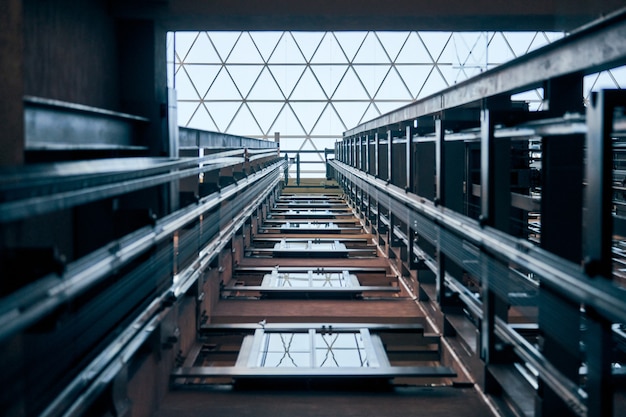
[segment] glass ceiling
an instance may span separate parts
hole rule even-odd
[[[300,151],[302,177],[324,177],[324,148],[332,148],[344,131],[415,100],[420,99],[561,38],[563,33],[533,32],[425,32],[414,31],[381,32],[178,32],[168,34],[168,83],[178,91],[178,119],[181,126],[270,140],[279,132],[282,150],[293,156]],[[626,86],[626,71],[621,68],[590,76],[585,81],[585,99],[592,89]],[[532,110],[541,110],[542,90],[519,94],[516,99],[527,100]],[[295,165],[290,168],[292,177],[295,173]]]

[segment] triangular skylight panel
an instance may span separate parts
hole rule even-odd
[[[379,89],[385,78],[391,69],[391,66],[371,65],[353,65],[354,69],[365,86],[370,96],[373,97]]]
[[[180,102],[180,100],[177,104],[177,117],[179,126],[188,126],[188,124],[201,104],[200,102]]]
[[[309,61],[311,60],[315,52],[320,45],[321,40],[324,36],[324,32],[292,32],[292,35],[295,39],[298,45],[306,60]]]
[[[275,48],[283,32],[266,31],[260,32],[249,32],[249,34],[252,38],[256,46],[259,50],[264,60],[267,61],[271,55]]]
[[[509,32],[501,34],[507,39],[510,48],[512,48],[515,55],[517,57],[524,55],[527,53],[534,40],[535,32]]]
[[[391,63],[390,59],[376,36],[374,32],[369,32],[366,37],[360,49],[354,58],[353,63]]]
[[[305,63],[304,58],[298,47],[289,32],[284,32],[270,58],[268,62],[272,64],[299,63]]]
[[[309,133],[319,118],[326,105],[326,102],[292,102],[291,106],[297,117],[300,121],[304,128],[306,133]]]
[[[548,44],[548,40],[546,36],[543,32],[535,32],[532,40],[531,43],[528,48],[528,52],[542,47]]]
[[[610,70],[609,71],[612,76],[616,81],[618,85],[618,88],[622,89],[626,88],[626,66],[622,66],[620,67],[614,68]]]
[[[305,156],[304,161],[307,162],[311,162],[316,163],[320,161],[324,161],[324,157],[323,148],[318,152],[312,153],[307,153],[300,156]],[[324,172],[324,166],[316,165],[311,164],[310,167],[311,169],[315,169],[319,170],[321,166],[321,172]]]
[[[370,103],[367,109],[359,121],[357,125],[358,125],[376,118],[382,114],[373,103]]]
[[[447,83],[442,77],[436,67],[430,74],[423,87],[419,93],[417,98],[420,99],[431,95],[444,89],[448,87]]]
[[[382,115],[396,110],[405,105],[409,103],[410,102],[404,101],[399,101],[395,102],[377,102],[377,106]]]
[[[264,134],[272,136],[274,131],[270,131],[271,126],[277,118],[281,110],[285,104],[281,102],[249,102],[248,105],[264,133]]]
[[[430,63],[432,60],[426,48],[418,36],[416,32],[411,32],[396,59],[396,63],[405,63],[409,64],[422,63]]]
[[[473,66],[480,65],[484,68],[486,56],[486,48],[488,40],[486,32],[461,32],[459,33],[453,33],[452,38],[445,48],[439,60],[439,64],[452,64],[456,66]]]
[[[213,84],[210,88],[205,98],[207,100],[240,100],[242,98],[229,75],[223,67],[218,74]]]
[[[490,42],[488,54],[490,63],[494,63],[499,64],[507,62],[515,58],[515,56],[509,45],[508,45],[501,32],[496,32]]]
[[[354,59],[360,47],[368,33],[364,31],[356,32],[349,31],[347,32],[340,32],[328,33],[327,36],[334,36],[341,46],[347,58],[350,62]]]
[[[419,32],[418,34],[421,39],[428,50],[433,60],[437,61],[448,43],[451,39],[452,33],[450,32]]]
[[[340,83],[333,97],[331,97],[335,100],[362,99],[369,99],[369,98],[364,87],[352,68],[349,68],[344,77]]]
[[[281,149],[283,152],[287,152],[290,158],[296,158],[296,152],[301,149],[307,139],[301,135],[301,137],[293,137],[281,138]],[[296,166],[294,162],[293,167],[295,172]],[[302,160],[302,154],[301,157]]]
[[[188,74],[186,66],[183,66],[176,76],[176,82],[177,98],[180,100],[199,100],[203,97],[206,90],[197,89],[197,87],[193,83],[190,77],[190,74]]]
[[[296,84],[301,77],[306,68],[304,65],[269,65],[268,68],[269,69],[285,97],[289,97]]]
[[[590,96],[589,92],[594,91],[598,91],[602,89],[614,89],[619,87],[615,79],[611,75],[608,71],[603,71],[597,74],[593,74],[584,78],[584,90],[586,94],[586,99]]]
[[[318,48],[310,62],[317,64],[344,64],[348,62],[345,55],[332,32],[327,32],[322,40],[319,48]]]
[[[315,145],[315,147],[319,150],[323,152],[324,148],[334,149],[335,143],[336,141],[341,139],[342,135],[331,137],[326,138],[322,137],[315,137],[310,139],[312,140]]]
[[[213,121],[209,115],[206,108],[201,104],[197,109],[188,122],[186,126],[190,128],[202,130],[214,131],[218,130]]]
[[[267,67],[265,67],[261,72],[261,74],[248,94],[248,100],[284,100],[283,95]]]
[[[355,127],[363,123],[368,122],[371,120],[376,118],[382,114],[380,112],[373,103],[369,103],[365,112],[361,118],[354,127]]]
[[[185,70],[196,88],[201,98],[205,96],[206,93],[215,79],[221,67],[220,65],[185,65]],[[178,91],[182,91],[179,88],[179,82],[185,79],[181,76],[177,78],[177,82],[176,87]]]
[[[332,106],[329,104],[325,109],[320,118],[313,129],[311,133],[313,135],[341,135],[347,128],[342,122]]]
[[[206,32],[200,32],[194,42],[187,54],[185,55],[178,54],[181,60],[184,60],[185,64],[194,63],[204,64],[209,63],[220,63],[220,59],[210,41]],[[178,35],[176,41],[178,44]]]
[[[285,105],[281,111],[277,119],[272,126],[270,130],[272,132],[279,132],[283,135],[304,135],[305,133],[300,123],[289,106]]]
[[[239,102],[205,102],[205,106],[206,106],[212,118],[215,122],[217,126],[219,132],[225,132],[227,127],[229,126],[233,118],[238,110],[243,104]]]
[[[480,74],[485,70],[477,66],[468,66],[463,69],[464,74],[468,77],[466,78],[471,78]]]
[[[456,84],[467,79],[472,72],[471,71],[465,72],[465,69],[459,68],[458,66],[448,65],[438,65],[437,68],[442,74],[447,83],[447,85],[451,86]],[[476,71],[482,71],[478,68],[475,68]]]
[[[279,88],[267,67],[265,67],[254,85],[250,91],[247,98],[250,100],[283,100],[284,98]]]
[[[412,97],[414,99],[422,88],[430,73],[433,69],[433,65],[397,65],[396,67],[402,78],[405,82],[409,89]]]
[[[219,32],[210,32],[210,38],[218,53],[222,60],[225,61],[232,50],[237,40],[240,36],[242,32],[235,32],[221,31]]]
[[[175,47],[175,51],[178,56],[177,61],[182,60],[186,57],[190,50],[192,45],[195,41],[198,36],[202,35],[206,38],[206,33],[200,32],[189,32],[186,31],[182,32],[173,32],[172,47],[176,46]],[[168,52],[168,61],[170,60],[172,55]]]
[[[348,69],[348,65],[311,65],[311,68],[322,87],[328,97],[332,97],[339,83]]]
[[[227,130],[227,133],[242,136],[263,136],[263,134],[255,119],[246,105],[240,107],[238,111]]]
[[[312,143],[310,138],[306,138],[301,144],[298,149],[298,150],[317,151],[319,150]],[[300,156],[301,158],[301,162],[305,159],[304,157],[305,153]],[[309,161],[313,159],[307,158],[305,160]],[[316,158],[312,160],[317,160],[317,158]]]
[[[402,47],[409,36],[410,32],[395,32],[386,31],[382,32],[375,32],[378,38],[389,55],[392,61],[396,59]]]
[[[289,98],[291,100],[322,100],[327,99],[319,83],[309,68],[307,68],[299,82],[297,84]]]
[[[243,97],[247,97],[250,90],[256,81],[264,67],[261,65],[228,65],[226,69]]]
[[[412,99],[412,95],[409,90],[400,77],[395,69],[392,68],[381,85],[376,95],[375,99],[380,99],[384,100],[391,99],[410,100]]]
[[[337,102],[331,103],[348,129],[354,128],[359,124],[370,104],[370,102],[365,101],[361,102]]]
[[[226,62],[230,64],[247,63],[245,64],[254,63],[263,64],[264,60],[250,36],[247,32],[243,32],[237,41],[228,57]]]

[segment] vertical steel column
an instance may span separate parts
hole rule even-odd
[[[626,94],[622,91],[601,91],[592,95],[587,111],[588,130],[586,143],[587,149],[585,176],[587,183],[585,188],[584,235],[584,265],[586,274],[599,279],[612,279],[612,237],[613,233],[612,208],[612,174],[613,159],[612,138],[614,111],[617,104],[626,104]],[[613,416],[613,388],[611,378],[611,346],[612,340],[611,323],[587,306],[585,340],[588,375],[586,384],[588,417]]]
[[[439,204],[445,206],[445,201],[444,186],[446,177],[444,164],[445,158],[445,151],[444,140],[445,142],[443,123],[442,119],[440,118],[435,119],[435,136],[436,144],[435,155],[436,189],[435,204]]]
[[[370,161],[369,138],[369,134],[365,135],[365,169],[366,173],[370,174]]]
[[[413,165],[412,138],[412,128],[410,125],[406,127],[406,185],[405,190],[408,192],[414,192],[413,184],[412,165]]]
[[[343,153],[342,155],[343,149],[342,145],[343,143],[343,138],[341,141],[337,141],[335,144],[335,155],[337,160],[341,162],[343,162]]]
[[[363,169],[362,164],[363,166],[363,153],[362,155],[363,146],[362,141],[363,143],[363,136],[361,135],[360,134],[357,140],[358,141],[357,154],[357,166],[356,168],[360,171],[364,170]]]
[[[443,127],[443,122],[440,118],[435,120],[435,156],[436,188],[435,205],[445,205],[444,187],[443,186],[445,179],[445,168],[444,164],[445,156],[445,146],[444,148],[445,133]],[[442,309],[445,303],[445,285],[446,263],[446,257],[441,248],[441,239],[438,239],[437,246],[437,259],[438,265],[436,277],[436,287],[437,301]]]
[[[495,152],[494,121],[490,110],[485,107],[481,113],[481,211],[480,220],[481,224],[493,224],[495,204]],[[482,269],[481,284],[483,307],[483,316],[480,331],[480,356],[486,364],[489,364],[495,352],[495,293],[490,289],[489,270],[486,255],[481,252],[481,265]]]
[[[579,265],[582,258],[582,223],[584,135],[542,137],[541,184],[541,235],[540,244],[542,248]],[[542,338],[542,353],[546,359],[568,379],[576,382],[579,378],[579,370],[582,359],[580,346],[581,336],[581,320],[580,305],[567,299],[542,283],[538,295],[538,323]],[[550,104],[550,111],[560,118],[566,111],[579,111],[578,106],[583,93],[581,77],[574,79],[568,77],[562,80],[551,80],[547,83],[546,96]],[[538,382],[537,409],[543,417],[557,414],[561,417],[572,417],[578,414],[570,409],[565,400],[539,377]]]
[[[350,137],[347,142],[347,156],[348,160],[347,161],[348,165],[352,166],[353,161],[352,144],[352,138]]]
[[[392,131],[388,129],[387,134],[387,172],[387,181],[388,183],[392,183],[392,146],[393,138]]]
[[[491,226],[508,233],[510,220],[510,139],[494,140],[494,124],[493,111],[484,108],[481,115],[481,223]]]
[[[508,233],[510,223],[511,205],[511,148],[510,139],[495,139],[494,131],[496,122],[496,111],[510,110],[510,97],[505,96],[485,100],[481,114],[481,162],[480,166],[481,184],[481,213],[479,218],[481,225],[493,227]],[[483,389],[487,392],[492,391],[493,379],[489,371],[490,364],[503,360],[504,354],[496,350],[495,321],[497,315],[506,322],[508,318],[508,302],[497,296],[492,286],[492,276],[494,272],[490,265],[492,259],[490,254],[481,251],[479,259],[481,267],[481,287],[483,306],[483,317],[481,322],[480,345],[480,353],[485,365],[485,379]]]
[[[299,151],[296,155],[296,185],[299,186],[300,186],[300,155]]]
[[[374,149],[375,153],[374,157],[375,165],[374,175],[379,178],[380,178],[381,173],[380,172],[380,163],[379,159],[380,155],[380,141],[379,134],[377,131],[375,134]]]
[[[584,240],[585,270],[589,275],[610,278],[612,273],[612,231],[613,227],[612,214],[612,149],[611,136],[613,125],[613,112],[616,99],[620,96],[612,91],[601,91],[592,95],[587,112],[588,131],[586,144],[587,148],[587,162],[585,168],[585,176],[587,183],[585,190],[586,209],[584,219],[585,228],[584,233]]]

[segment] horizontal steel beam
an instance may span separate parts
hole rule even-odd
[[[238,136],[222,133],[189,128],[183,127],[179,127],[179,142],[181,148],[225,149],[230,148],[234,149],[253,148],[264,148],[277,149],[279,144],[273,141]]]
[[[457,377],[457,373],[450,368],[442,366],[400,366],[378,367],[352,367],[288,368],[284,367],[272,368],[266,368],[262,367],[254,368],[231,366],[217,366],[215,367],[201,367],[175,368],[171,375],[174,378],[188,377],[192,378],[213,377],[231,377],[239,379],[248,378],[277,378],[300,379],[329,378],[339,379],[356,378],[383,378],[406,377],[423,377],[427,378],[438,377]]]
[[[387,323],[351,323],[347,322],[343,323],[323,322],[325,323],[266,323],[262,325],[259,323],[231,323],[227,324],[219,323],[202,325],[201,330],[204,332],[219,331],[217,332],[243,330],[255,330],[263,328],[267,330],[291,332],[299,330],[318,329],[323,329],[328,327],[340,331],[357,331],[366,327],[372,333],[389,331],[398,332],[404,332],[424,334],[424,326],[419,323],[401,323],[397,324]]]
[[[67,208],[101,199],[139,190],[207,172],[241,164],[245,161],[242,150],[214,154],[200,158],[161,159],[155,158],[129,158],[111,161],[105,160],[76,163],[68,163],[69,173],[65,172],[66,164],[53,164],[48,170],[24,171],[18,171],[0,175],[0,194],[9,200],[15,195],[25,197],[0,203],[0,224]],[[72,175],[72,169],[76,169],[76,173]],[[92,163],[95,169],[88,168]]]
[[[221,289],[225,291],[233,291],[271,293],[295,293],[293,294],[336,293],[345,294],[352,293],[356,294],[364,292],[370,292],[374,291],[379,292],[400,292],[400,287],[382,286],[370,286],[348,287],[286,287],[274,288],[262,286],[230,286]]]

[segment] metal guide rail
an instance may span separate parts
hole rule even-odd
[[[232,150],[213,154],[198,158],[126,158],[44,164],[22,167],[18,169],[6,169],[0,172],[0,223],[13,221],[44,213],[67,208],[165,183],[187,177],[245,163],[247,155],[247,150]],[[254,157],[270,157],[276,154],[275,149],[267,149]]]
[[[537,408],[544,416],[564,409],[568,415],[589,416],[611,415],[622,406],[617,395],[626,359],[621,329],[626,321],[626,287],[621,273],[623,268],[621,247],[626,230],[624,226],[623,153],[626,128],[626,95],[621,91],[599,91],[584,102],[581,95],[584,75],[626,64],[626,11],[622,10],[547,46],[427,98],[349,130],[335,148],[336,158],[328,164],[352,206],[371,230],[392,247],[401,247],[409,255],[402,259],[407,279],[413,281],[417,298],[436,304],[444,319],[459,310],[479,328],[477,354],[487,372],[483,390],[507,393],[507,371],[528,386],[528,395],[509,393],[515,413],[538,398]],[[544,109],[530,112],[526,104],[511,100],[514,94],[543,87]]]
[[[280,178],[285,162],[274,158],[255,171],[218,191],[200,198],[194,203],[155,220],[153,224],[143,227],[67,264],[57,273],[48,275],[0,299],[0,343],[10,343],[24,331],[32,341],[28,358],[33,380],[32,399],[28,409],[47,416],[66,415],[81,415],[129,361],[142,344],[155,331],[172,306],[188,291],[253,213],[280,186]],[[154,180],[167,181],[217,168],[211,161],[226,165],[241,164],[243,151],[235,151],[202,161],[205,166],[198,168],[198,158],[166,161],[145,161],[146,170],[133,173],[131,161],[120,162],[108,169],[102,164],[89,164],[94,170],[93,176],[83,176],[89,187],[81,190],[79,177],[80,167],[62,164],[68,171],[57,176],[63,186],[67,185],[70,193],[93,193],[92,198],[103,198],[97,189],[102,186],[116,188],[116,193],[129,191],[119,182],[136,181],[138,186],[149,186]],[[6,367],[2,386],[9,388],[0,395],[0,404],[9,408],[13,402],[12,391],[20,388],[7,381],[30,381],[21,372],[18,365]],[[34,174],[22,184],[15,183],[15,188],[37,186],[43,175]],[[67,354],[67,338],[74,340],[71,355]],[[57,198],[52,189],[45,198]],[[48,322],[54,326],[45,331]]]

